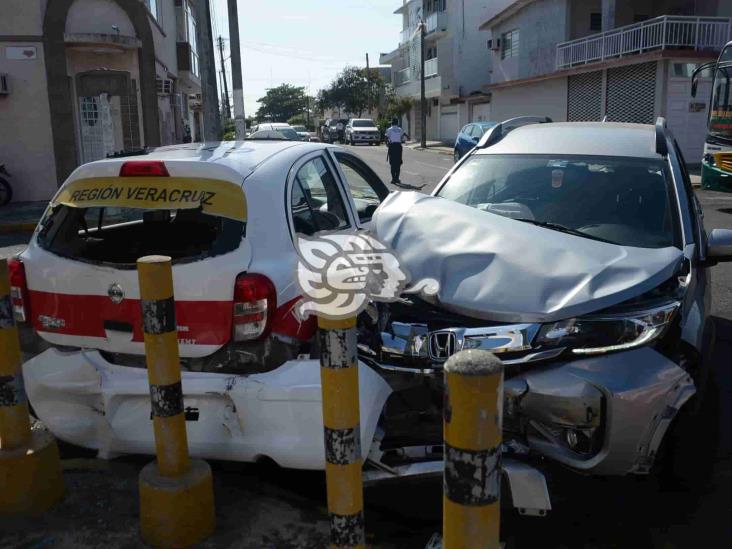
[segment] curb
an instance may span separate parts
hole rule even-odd
[[[4,223],[0,223],[0,234],[3,234],[17,232],[30,232],[34,231],[38,223],[39,222],[33,221],[35,222],[26,222]]]
[[[446,155],[450,156],[453,155],[453,151],[449,150],[442,150],[438,148],[434,147],[429,147],[423,148],[419,146],[415,146],[407,145],[407,147],[415,151],[422,152],[433,152],[439,154]]]

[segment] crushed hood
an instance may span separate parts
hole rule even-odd
[[[550,230],[440,198],[412,192],[396,192],[388,196],[373,216],[372,230],[381,241],[396,251],[402,264],[409,272],[413,282],[428,278],[436,279],[440,284],[438,293],[429,299],[446,308],[469,316],[504,322],[549,322],[594,312],[637,296],[656,287],[673,275],[684,254],[677,248],[646,249],[611,244]]]

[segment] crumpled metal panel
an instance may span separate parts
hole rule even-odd
[[[440,285],[438,295],[429,299],[459,313],[479,318],[504,322],[550,322],[597,311],[649,291],[672,276],[683,255],[681,250],[674,247],[651,249],[620,246],[558,232],[486,212],[448,200],[412,192],[396,192],[388,196],[373,216],[372,230],[381,241],[395,250],[414,282],[428,277],[437,279]]]

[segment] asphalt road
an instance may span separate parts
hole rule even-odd
[[[653,481],[645,478],[609,479],[581,478],[558,471],[553,481],[568,489],[563,497],[553,500],[554,508],[547,518],[521,518],[510,512],[504,513],[502,536],[511,548],[610,548],[649,547],[667,549],[700,547],[711,548],[732,547],[732,500],[728,497],[732,489],[732,376],[728,359],[732,354],[732,267],[732,263],[716,266],[713,271],[713,313],[717,318],[717,340],[715,360],[720,388],[721,412],[721,440],[712,483],[692,494],[685,492],[659,492]],[[433,532],[439,531],[441,522],[441,487],[439,481],[381,486],[365,490],[365,501],[368,542],[375,547],[406,547],[423,548]],[[295,471],[263,470],[254,466],[222,463],[215,466],[219,484],[236,493],[225,505],[252,497],[276,499],[298,509],[303,519],[313,522],[322,518],[325,502],[322,474]],[[423,186],[422,192],[430,192],[452,165],[452,157],[434,152],[405,149],[402,181],[408,185]],[[732,194],[698,191],[704,209],[706,229],[732,227]],[[387,182],[391,179],[383,147],[358,147],[355,151]],[[22,248],[29,234],[0,235],[0,256],[12,255]],[[276,542],[265,547],[318,547],[313,545]],[[133,486],[136,466],[130,476],[129,485]],[[254,491],[254,495],[241,492],[246,487]],[[700,425],[701,429],[712,431],[709,425]],[[65,530],[63,520],[57,529]],[[124,488],[125,495],[133,489]]]

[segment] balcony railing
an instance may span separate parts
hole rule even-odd
[[[732,19],[717,17],[661,16],[656,18],[610,30],[605,32],[558,44],[556,64],[558,70],[575,66],[599,62],[609,59],[642,53],[651,50],[668,49],[719,50],[730,40],[732,28]]]
[[[407,68],[397,72],[395,75],[395,85],[398,86],[408,83],[412,80],[412,73],[411,68]]]
[[[426,30],[427,34],[434,32],[439,32],[447,29],[447,25],[448,23],[447,19],[448,15],[446,11],[439,11],[428,15],[425,20]]]
[[[434,76],[438,74],[438,58],[433,58],[425,61],[425,77],[429,77]]]

